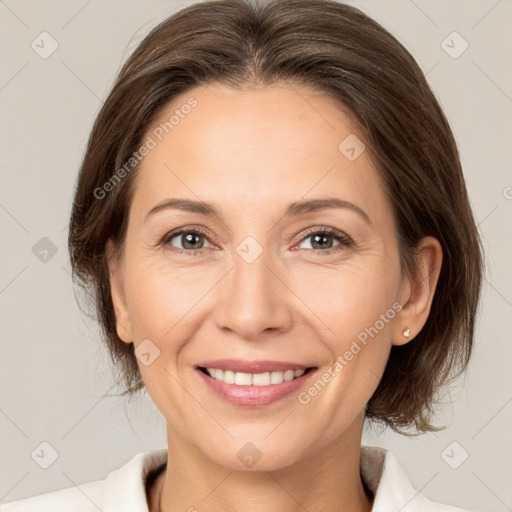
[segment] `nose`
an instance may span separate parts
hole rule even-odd
[[[219,283],[221,289],[214,315],[217,327],[225,331],[232,331],[241,339],[252,341],[262,340],[267,334],[284,332],[292,326],[294,306],[294,294],[290,289],[283,271],[278,265],[272,263],[264,250],[255,261],[249,262],[234,252],[233,267],[226,277]]]

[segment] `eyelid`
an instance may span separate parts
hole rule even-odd
[[[318,233],[326,233],[341,238],[346,239],[347,242],[353,243],[352,239],[349,235],[342,231],[338,229],[332,227],[326,226],[318,226],[309,228],[304,232],[300,235],[301,237],[299,241],[302,241],[310,235]]]
[[[186,226],[182,228],[178,228],[167,233],[163,236],[159,245],[163,245],[164,246],[169,244],[170,240],[179,235],[187,233],[195,233],[203,235],[209,242],[213,244],[207,231],[202,228],[198,227],[190,226]],[[178,251],[194,251],[192,250],[182,249],[176,248],[172,248]]]

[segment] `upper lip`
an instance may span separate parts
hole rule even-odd
[[[257,373],[261,373],[277,371],[297,370],[301,369],[305,370],[314,366],[311,365],[305,365],[291,362],[263,360],[253,361],[230,359],[224,359],[220,360],[212,360],[203,362],[197,365],[199,367],[220,369],[225,371],[230,370],[236,372]]]

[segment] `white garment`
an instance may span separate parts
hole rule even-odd
[[[163,466],[167,461],[167,448],[137,454],[122,467],[109,473],[105,479],[87,483],[76,487],[72,487],[0,505],[0,512],[99,512],[148,512],[145,487],[146,478],[149,472]],[[361,477],[375,496],[372,512],[471,512],[464,509],[432,502],[414,488],[393,454],[389,451],[379,447],[362,445],[361,450]],[[206,510],[204,506],[197,504],[198,510]]]

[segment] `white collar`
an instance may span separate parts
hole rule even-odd
[[[361,445],[360,468],[362,479],[375,496],[372,512],[464,512],[462,509],[435,503],[429,500],[422,494],[414,488],[392,452],[377,446]],[[146,498],[145,483],[148,473],[160,467],[167,462],[167,449],[160,449],[138,454],[119,469],[109,473],[105,482],[105,492],[102,510],[106,512],[148,512]]]
[[[110,472],[104,480],[100,480],[0,505],[0,512],[67,512],[78,509],[84,512],[126,512],[148,512],[145,487],[148,474],[162,468],[167,461],[168,453],[166,448],[138,453],[120,468]],[[361,445],[360,470],[363,481],[375,496],[372,512],[469,512],[459,508],[432,502],[413,488],[412,484],[394,456],[390,451],[375,446]]]

